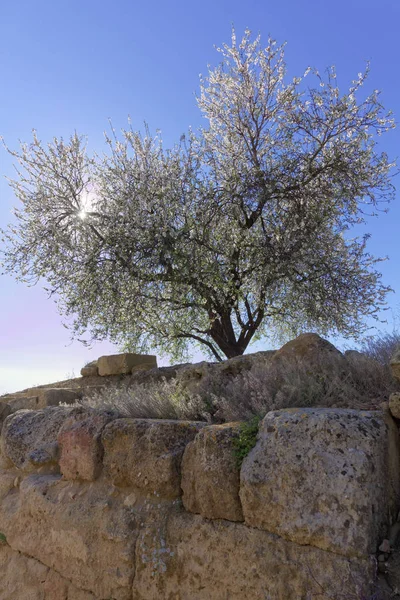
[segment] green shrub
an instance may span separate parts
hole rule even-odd
[[[243,423],[240,428],[239,436],[233,440],[234,451],[234,455],[236,459],[238,467],[240,467],[244,459],[256,444],[260,421],[261,421],[261,417],[257,415],[248,421]]]

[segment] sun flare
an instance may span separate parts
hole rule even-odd
[[[79,198],[80,210],[78,213],[78,219],[85,220],[88,216],[89,212],[93,211],[96,203],[97,197],[92,187],[89,187],[82,191]]]

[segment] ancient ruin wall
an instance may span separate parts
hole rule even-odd
[[[208,426],[204,423],[118,418],[107,412],[92,412],[82,408],[56,407],[33,411],[20,411],[8,416],[2,427],[0,468],[0,600],[278,600],[368,598],[376,589],[376,552],[398,515],[400,486],[398,428],[386,412],[330,409],[295,409],[270,412],[261,423],[258,441],[238,469],[232,443],[241,434],[238,423]]]

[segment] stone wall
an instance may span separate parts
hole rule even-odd
[[[268,413],[260,426],[257,442],[239,468],[233,452],[234,440],[240,436],[239,424],[209,425],[198,422],[117,418],[111,413],[66,406],[19,411],[5,418],[1,435],[0,476],[0,600],[303,600],[368,599],[377,591],[377,549],[383,572],[394,547],[400,492],[399,437],[397,427],[388,412],[329,409],[293,409]]]

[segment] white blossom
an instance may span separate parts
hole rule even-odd
[[[309,329],[353,335],[361,333],[366,315],[375,316],[387,293],[374,266],[377,261],[366,252],[366,239],[349,239],[345,234],[352,225],[362,223],[366,209],[376,212],[377,206],[393,197],[391,173],[395,166],[384,153],[377,153],[374,136],[394,127],[393,117],[378,103],[378,91],[358,101],[358,91],[369,72],[360,73],[344,95],[338,91],[334,66],[327,69],[325,78],[309,66],[302,77],[288,79],[283,48],[270,38],[265,49],[247,30],[239,45],[233,31],[231,44],[217,48],[223,62],[201,78],[198,104],[207,126],[182,136],[179,143],[166,151],[159,131],[153,137],[147,127],[142,134],[131,129],[105,134],[107,149],[104,155],[88,155],[84,139],[75,133],[68,141],[56,138],[45,146],[34,131],[32,142],[11,153],[18,164],[18,175],[11,184],[20,203],[15,212],[16,222],[4,231],[3,264],[5,271],[30,284],[45,279],[48,291],[56,298],[61,313],[72,320],[72,333],[79,338],[88,333],[91,339],[108,339],[139,352],[151,348],[177,358],[184,355],[190,343],[200,343],[216,358],[241,354],[250,343],[271,330],[290,334]]]

